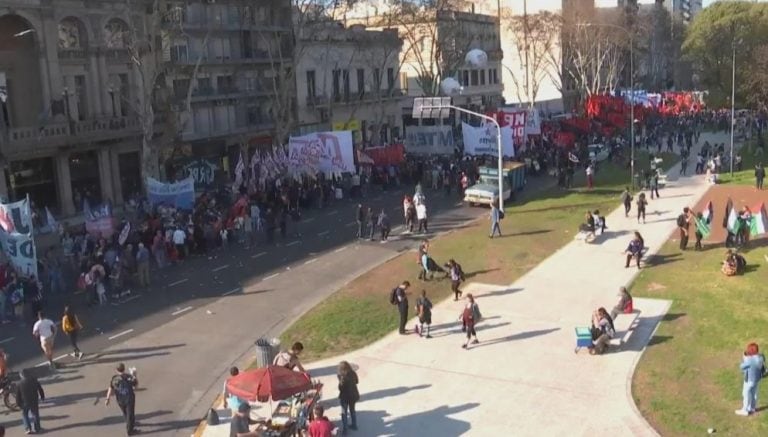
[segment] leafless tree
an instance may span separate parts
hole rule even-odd
[[[565,72],[573,83],[581,96],[588,96],[601,93],[615,89],[621,79],[625,58],[624,54],[628,44],[628,36],[623,32],[612,27],[582,23],[569,29],[569,35],[565,42],[566,49],[570,59],[565,64]]]
[[[541,85],[546,79],[559,74],[561,60],[560,43],[562,24],[561,15],[545,11],[534,14],[519,15],[508,9],[503,9],[501,16],[501,26],[510,32],[514,43],[514,48],[511,53],[505,53],[505,59],[509,63],[523,66],[522,70],[515,70],[508,68],[518,100],[534,105]]]

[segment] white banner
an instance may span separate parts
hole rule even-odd
[[[498,156],[497,134],[497,130],[495,126],[491,124],[479,127],[474,127],[466,123],[462,123],[462,129],[464,144],[464,153],[470,155],[481,155],[485,154]],[[503,156],[510,157],[515,157],[513,135],[513,129],[509,126],[501,127],[502,151]]]
[[[407,126],[405,129],[405,144],[406,152],[410,154],[449,155],[454,153],[454,140],[452,127],[445,125],[441,126]]]
[[[541,135],[541,128],[540,115],[537,109],[534,108],[529,110],[528,115],[526,121],[526,127],[525,129],[526,135]]]
[[[293,169],[297,171],[313,173],[318,172],[330,173],[355,172],[352,131],[335,131],[333,132],[320,132],[297,137],[290,137],[289,142],[289,161]]]
[[[37,276],[37,263],[35,246],[33,238],[33,232],[32,217],[28,198],[17,202],[6,204],[0,204],[0,243],[5,254],[20,274],[26,276],[33,275]]]
[[[164,183],[149,177],[147,179],[147,185],[148,197],[152,205],[165,204],[190,211],[194,205],[195,195],[194,178],[190,176],[183,180],[173,183]]]

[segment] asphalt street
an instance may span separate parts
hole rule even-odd
[[[29,326],[2,325],[0,345],[8,352],[12,370],[36,366],[51,400],[44,405],[43,426],[61,435],[120,435],[124,433],[118,409],[93,408],[102,398],[115,362],[138,366],[144,391],[138,393],[137,416],[147,427],[144,433],[189,435],[189,431],[204,414],[220,388],[226,369],[245,360],[256,338],[276,335],[297,317],[358,275],[404,251],[414,248],[420,235],[402,235],[402,191],[377,192],[361,202],[377,211],[384,207],[393,221],[393,236],[387,244],[356,240],[355,210],[357,201],[346,200],[324,209],[307,211],[301,221],[290,223],[287,238],[272,246],[261,245],[248,249],[230,246],[213,253],[210,258],[193,258],[163,271],[153,271],[153,287],[136,291],[129,297],[102,307],[84,308],[82,296],[54,297],[47,307],[52,319],[58,321],[65,300],[75,302],[85,329],[79,346],[87,354],[80,363],[68,356],[69,343],[62,335],[58,337],[54,356],[62,368],[50,375]],[[462,207],[456,192],[448,197],[441,191],[427,191],[427,203],[430,214],[430,236],[466,225],[471,220],[488,212],[484,209]],[[6,414],[0,420],[13,427],[20,426],[19,414]],[[153,424],[149,419],[161,419]]]

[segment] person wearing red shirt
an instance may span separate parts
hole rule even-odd
[[[328,418],[324,416],[324,408],[319,405],[315,405],[313,412],[314,419],[311,422],[308,429],[309,433],[309,437],[332,437],[335,426]]]

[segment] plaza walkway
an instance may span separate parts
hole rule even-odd
[[[636,315],[619,315],[615,324],[620,337],[632,326],[627,342],[603,356],[590,356],[585,349],[576,354],[574,327],[589,325],[592,311],[601,305],[609,309],[618,301],[618,287],[629,284],[638,271],[633,267],[625,270],[623,253],[634,230],[640,230],[650,251],[645,259],[654,263],[675,261],[652,256],[676,229],[676,218],[685,206],[694,205],[708,188],[701,176],[678,178],[676,166],[658,200],[649,200],[647,223],[639,226],[634,218],[624,218],[623,207],[607,216],[608,230],[593,245],[574,240],[511,285],[468,284],[464,290],[475,294],[484,316],[478,332],[481,343],[467,350],[460,349],[463,339],[458,318],[464,302],[444,301],[433,310],[433,339],[426,340],[415,335],[401,336],[394,333],[367,348],[309,366],[311,375],[326,383],[327,415],[339,424],[335,370],[339,360],[347,360],[357,368],[362,399],[357,407],[359,430],[350,435],[371,436],[551,436],[570,435],[652,436],[657,434],[637,412],[630,393],[632,372],[651,336],[671,304],[665,300],[635,299]],[[228,435],[228,424],[206,428],[205,436]],[[515,215],[510,213],[505,221],[505,231],[514,232]],[[516,244],[513,237],[498,240],[498,244]],[[575,234],[574,229],[555,229],[551,231]],[[702,135],[702,141],[713,140],[712,136]],[[419,292],[417,283],[412,292]]]

